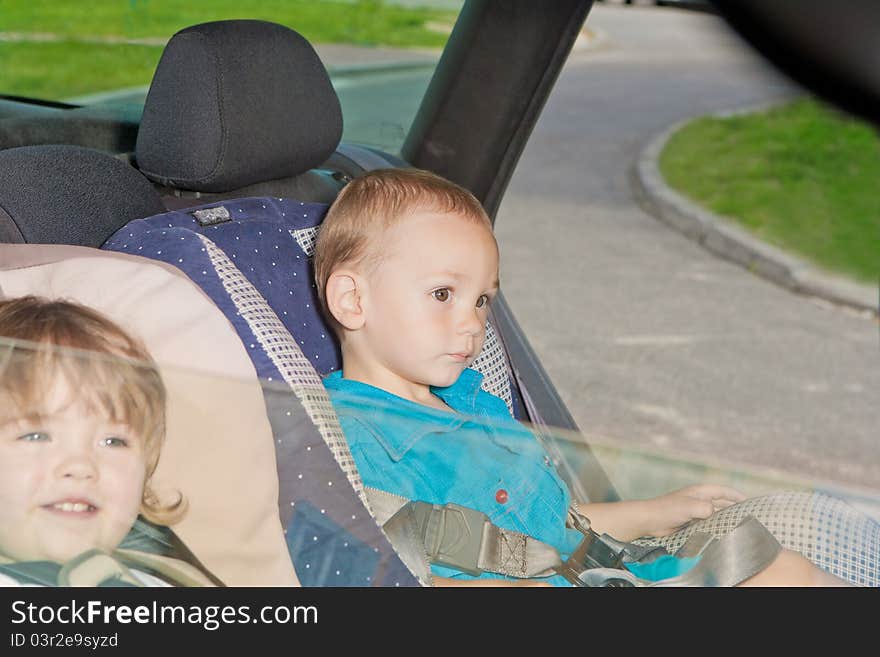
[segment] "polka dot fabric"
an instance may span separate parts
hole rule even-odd
[[[296,400],[288,396],[286,414],[270,406],[269,411],[275,432],[280,485],[279,508],[291,557],[303,585],[364,586],[418,586],[418,582],[403,565],[363,504],[358,503],[355,494],[364,500],[362,485],[326,392],[311,362],[337,360],[335,343],[326,332],[312,300],[313,290],[307,256],[290,232],[287,216],[294,225],[319,222],[327,206],[271,199],[247,199],[223,206],[238,220],[203,227],[191,212],[175,211],[129,223],[102,247],[161,260],[179,267],[210,296],[234,326],[259,374],[270,385],[286,385],[296,394]],[[302,541],[303,530],[322,545],[347,547],[316,552]],[[296,431],[280,431],[277,427],[292,419],[299,421]],[[274,311],[259,290],[267,289],[281,312]],[[303,327],[298,340],[292,337],[290,327]],[[314,355],[312,361],[304,356],[304,348]],[[319,327],[315,335],[308,332],[309,327]],[[290,479],[295,468],[301,476]],[[364,562],[363,553],[372,557]]]
[[[167,213],[131,222],[109,239],[104,248],[162,260],[182,269],[216,301],[225,298],[222,284],[199,236],[209,239],[235,266],[275,311],[280,321],[322,375],[339,367],[339,352],[333,335],[328,332],[315,302],[316,297],[309,258],[291,231],[315,232],[327,209],[326,205],[275,198],[246,198]],[[281,374],[268,358],[261,354],[260,345],[251,340],[244,345],[253,353],[254,362],[260,377],[277,381]],[[225,206],[232,220],[203,227],[193,215],[197,210]],[[242,319],[233,321],[240,336],[250,335],[251,330]]]

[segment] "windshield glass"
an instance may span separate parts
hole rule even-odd
[[[123,105],[141,108],[164,45],[176,31],[194,24],[224,19],[252,19],[272,21],[295,29],[313,44],[330,75],[343,107],[345,141],[369,144],[395,153],[400,147],[463,1],[459,0],[435,0],[400,2],[377,0],[264,1],[102,0],[91,3],[60,3],[49,0],[12,0],[3,3],[0,43],[0,89],[2,95],[82,105]]]
[[[578,433],[484,417],[465,417],[450,434],[449,413],[429,411],[416,419],[396,405],[349,394],[333,394],[334,415],[324,387],[304,381],[292,384],[240,378],[59,347],[0,338],[0,467],[3,471],[0,552],[17,563],[41,559],[65,562],[94,547],[126,560],[125,550],[160,554],[195,565],[206,578],[228,584],[335,586],[414,586],[419,584],[397,555],[407,555],[403,544],[393,551],[363,503],[367,498],[378,517],[386,512],[373,496],[375,488],[395,493],[394,482],[377,482],[374,471],[361,460],[367,452],[348,422],[357,409],[366,409],[371,426],[382,427],[391,448],[398,435],[442,434],[452,441],[467,440],[471,431],[483,442],[513,445],[521,440],[534,445],[511,461],[500,481],[481,480],[496,501],[514,510],[547,503],[539,488],[516,483],[538,468],[550,468],[567,482],[571,500],[586,502],[581,474],[595,457],[626,500],[652,497],[695,484],[724,485],[742,491],[750,512],[777,494],[789,501],[828,495],[846,504],[859,523],[840,531],[860,531],[880,519],[880,490],[848,488],[658,451],[633,450],[617,444],[589,444]],[[467,470],[484,468],[474,451],[458,472],[462,481],[478,481]],[[156,574],[147,558],[138,581],[155,584],[148,573]],[[146,479],[124,475],[133,465],[146,469]],[[419,458],[424,438],[403,459]],[[37,491],[25,483],[40,475],[44,484]],[[28,525],[23,520],[36,503],[37,517]],[[525,455],[531,449],[539,457],[538,465]],[[503,515],[489,514],[494,522],[504,523]],[[793,522],[784,513],[776,521]],[[852,535],[850,543],[866,538]]]

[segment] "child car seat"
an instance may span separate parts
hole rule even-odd
[[[307,251],[313,243],[317,225],[326,210],[326,205],[272,198],[249,198],[186,210],[177,210],[130,222],[109,239],[102,248],[146,257],[169,263],[184,271],[222,310],[241,338],[259,376],[266,382],[266,402],[277,440],[276,450],[283,509],[288,498],[287,518],[282,518],[297,574],[303,584],[365,585],[352,564],[360,563],[382,572],[381,585],[416,584],[370,515],[361,481],[314,362],[327,372],[338,366],[338,350],[316,307]],[[356,555],[354,545],[382,546],[370,554]],[[326,572],[337,573],[352,580],[326,580]],[[371,564],[377,558],[384,563],[380,569]]]
[[[319,225],[326,212],[327,205],[277,198],[258,197],[235,200],[167,213],[131,222],[107,241],[103,248],[161,260],[180,268],[210,296],[230,320],[245,345],[259,376],[269,383],[282,383],[292,388],[366,506],[362,486],[337,419],[322,384],[320,377],[340,367],[339,352],[335,337],[319,311],[310,260]],[[504,399],[512,413],[516,407],[503,350],[490,326],[483,351],[473,366],[484,372],[483,388]],[[297,454],[279,454],[279,481],[291,483],[289,467],[296,469]],[[297,541],[298,531],[293,518],[288,526],[288,541]],[[301,580],[308,577],[296,560],[304,557],[295,553],[295,564]],[[271,417],[283,421],[287,413],[270,413]],[[291,547],[294,554],[300,544]]]

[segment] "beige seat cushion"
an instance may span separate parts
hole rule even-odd
[[[228,585],[277,586],[298,585],[278,516],[278,484],[272,434],[255,370],[232,326],[209,298],[174,267],[142,258],[83,247],[44,245],[0,245],[0,296],[13,297],[30,294],[76,301],[100,311],[143,341],[161,368],[169,394],[166,443],[153,482],[157,493],[181,491],[190,504],[186,517],[173,528],[202,562]]]

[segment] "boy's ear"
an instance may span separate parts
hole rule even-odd
[[[362,295],[363,281],[361,277],[354,272],[346,270],[339,270],[332,273],[328,279],[326,289],[326,298],[328,309],[335,319],[345,328],[349,330],[359,330],[363,325],[365,320],[362,303]]]

